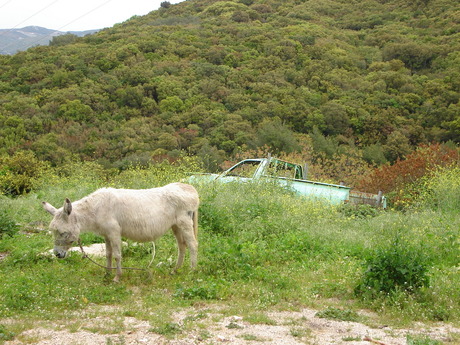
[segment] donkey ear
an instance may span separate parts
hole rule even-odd
[[[71,201],[67,198],[66,197],[64,204],[63,209],[65,213],[65,214],[70,215],[72,211],[72,206]]]
[[[49,213],[54,216],[55,215],[57,210],[56,209],[55,207],[54,207],[50,204],[46,202],[42,202],[42,205],[45,210]]]

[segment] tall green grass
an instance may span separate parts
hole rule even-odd
[[[302,198],[273,184],[248,183],[204,184],[196,186],[200,194],[199,267],[195,273],[184,267],[177,275],[171,275],[177,252],[174,238],[170,233],[156,242],[156,262],[149,271],[125,271],[120,284],[112,283],[103,270],[75,254],[63,261],[43,253],[52,248],[53,237],[46,231],[33,230],[50,221],[50,216],[41,208],[41,201],[46,200],[59,207],[65,197],[76,200],[103,186],[148,188],[187,178],[186,172],[198,170],[192,161],[178,166],[163,163],[146,169],[133,168],[117,174],[109,174],[93,164],[75,165],[64,171],[56,172],[49,176],[40,189],[19,198],[3,198],[0,208],[9,221],[19,225],[19,232],[5,233],[0,240],[0,252],[8,254],[0,263],[0,326],[2,318],[29,319],[57,319],[77,317],[72,311],[83,311],[96,305],[116,305],[119,313],[149,320],[154,328],[167,327],[173,310],[199,302],[217,303],[248,311],[299,306],[329,306],[331,299],[349,309],[370,308],[394,322],[429,321],[443,320],[456,323],[460,322],[459,234],[460,230],[459,207],[449,199],[426,197],[418,208],[401,213],[390,211],[365,212],[351,207],[336,207]],[[151,246],[130,244],[123,251],[125,266],[146,267],[151,258]],[[428,183],[435,190],[448,189],[460,195],[459,187],[441,173]],[[94,236],[84,235],[85,243],[101,241]]]

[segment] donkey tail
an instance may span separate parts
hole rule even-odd
[[[198,237],[198,209],[196,209],[193,213],[193,227],[195,238],[196,240]]]

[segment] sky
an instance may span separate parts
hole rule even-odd
[[[0,0],[0,29],[17,29],[29,26],[40,26],[49,29],[64,31],[81,31],[106,28],[125,21],[136,15],[141,16],[159,8],[161,3],[166,0]],[[176,4],[185,0],[169,0],[170,4]]]

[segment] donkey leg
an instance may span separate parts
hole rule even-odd
[[[187,245],[189,249],[190,253],[190,265],[192,269],[195,269],[197,265],[198,247],[198,242],[193,234],[193,229],[191,229],[191,231],[190,236],[187,236],[186,239]]]
[[[190,265],[192,269],[195,269],[197,265],[198,246],[198,242],[195,236],[193,224],[193,220],[189,218],[185,218],[180,224],[179,229],[186,244],[189,249],[190,253]]]
[[[116,275],[114,278],[114,282],[119,282],[120,278],[122,274],[121,257],[121,241],[120,239],[120,243],[117,244],[114,249],[114,256],[116,264]]]
[[[178,249],[178,256],[176,265],[175,270],[176,272],[182,265],[184,260],[186,249],[186,243],[179,228],[177,226],[173,226],[172,229],[174,234],[176,238]]]
[[[112,265],[112,246],[110,241],[109,238],[106,238],[105,240],[106,254],[106,258],[107,262],[106,266],[107,274],[109,274],[111,273]]]
[[[111,268],[112,255],[115,260],[116,266],[116,274],[113,280],[115,282],[119,282],[122,273],[121,264],[121,237],[119,238],[115,238],[111,237],[106,243],[109,243],[111,248],[110,247],[111,255],[110,262],[110,266]],[[109,265],[109,261],[108,260],[108,265]]]

